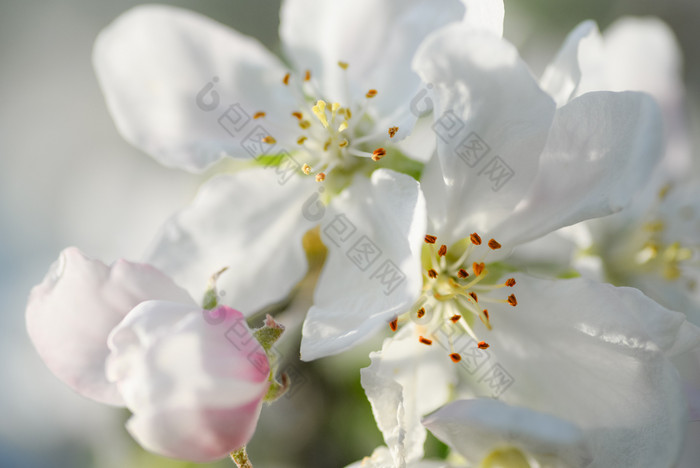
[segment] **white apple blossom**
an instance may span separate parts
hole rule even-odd
[[[270,385],[270,368],[265,351],[252,334],[240,312],[225,306],[203,311],[182,288],[154,267],[120,260],[109,266],[86,257],[76,248],[68,248],[51,268],[43,282],[32,290],[27,307],[27,328],[33,343],[43,360],[54,374],[81,395],[103,403],[127,407],[133,414],[127,425],[128,432],[145,448],[160,455],[202,462],[216,460],[245,445],[254,432],[262,403]]]
[[[659,116],[653,101],[641,93],[588,93],[556,111],[550,97],[542,91],[511,45],[494,35],[476,34],[462,25],[437,32],[423,45],[416,58],[416,67],[436,91],[436,132],[445,124],[442,116],[448,116],[455,127],[463,126],[461,133],[438,143],[437,156],[426,165],[419,190],[415,181],[388,171],[375,172],[371,180],[359,179],[331,203],[331,215],[324,220],[321,237],[330,250],[305,326],[301,352],[304,359],[312,359],[344,350],[410,308],[437,311],[450,317],[457,314],[489,323],[480,302],[464,291],[493,295],[495,284],[484,288],[479,284],[494,263],[502,260],[513,247],[572,223],[617,211],[627,204],[636,188],[647,179],[660,150]],[[462,148],[474,134],[491,149],[478,166]],[[510,168],[507,183],[497,187],[484,168],[499,160]],[[357,261],[357,245],[377,250]],[[517,304],[515,297],[493,299]],[[390,276],[388,266],[397,271]]]
[[[406,160],[394,144],[408,136],[418,116],[410,110],[411,101],[421,84],[418,75],[411,70],[411,60],[419,44],[430,32],[464,17],[465,6],[457,0],[359,1],[284,0],[280,16],[280,39],[289,67],[254,40],[192,12],[165,6],[140,6],[124,14],[102,32],[95,43],[94,65],[110,111],[123,137],[166,165],[199,172],[225,156],[254,159],[272,168],[255,168],[232,175],[219,176],[206,184],[192,206],[171,219],[146,259],[187,288],[197,298],[206,287],[202,279],[223,267],[244,264],[249,270],[244,280],[225,273],[219,283],[226,296],[240,298],[239,309],[247,313],[284,298],[305,273],[306,265],[300,237],[323,216],[323,202],[350,182],[354,173],[370,173],[384,157],[383,163],[398,164]],[[495,30],[502,27],[502,1],[484,3],[466,2],[480,28]]]

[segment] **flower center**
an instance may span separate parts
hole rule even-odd
[[[290,134],[297,133],[296,141],[290,143],[301,156],[300,163],[304,163],[301,170],[305,175],[313,175],[319,182],[325,180],[327,174],[336,168],[343,169],[353,168],[364,160],[378,161],[386,155],[385,145],[391,141],[399,130],[396,126],[380,129],[376,127],[371,101],[379,92],[371,88],[360,98],[347,103],[331,102],[324,99],[310,71],[307,70],[301,77],[288,72],[281,81],[297,99],[298,107],[289,115],[289,125],[297,127]],[[344,62],[338,62],[338,66],[343,70],[344,89],[348,90],[346,71],[349,65]],[[263,139],[263,143],[274,144],[278,141],[271,135]],[[258,112],[256,116],[265,117],[265,112]],[[344,94],[349,97],[349,91]]]
[[[438,238],[432,235],[426,235],[422,252],[423,286],[421,295],[403,320],[411,319],[423,327],[424,334],[418,338],[421,343],[429,345],[441,336],[446,335],[451,359],[455,362],[461,361],[461,355],[455,352],[452,337],[455,331],[466,333],[477,342],[477,346],[482,349],[489,348],[488,343],[479,339],[474,329],[477,317],[489,330],[492,329],[487,303],[506,303],[512,306],[517,306],[517,299],[513,293],[504,298],[492,296],[494,292],[502,288],[515,286],[515,279],[511,278],[502,283],[494,284],[495,275],[490,275],[485,260],[490,251],[501,249],[501,245],[496,240],[490,239],[484,246],[480,237],[476,232],[449,247],[444,244],[437,244]],[[396,329],[399,318],[390,324],[392,329]],[[444,327],[450,327],[449,333],[439,333]]]
[[[695,246],[684,245],[681,241],[673,240],[667,225],[663,218],[666,211],[674,210],[664,209],[655,204],[649,212],[646,218],[642,223],[634,225],[625,235],[621,235],[615,238],[604,252],[603,258],[607,258],[606,266],[607,272],[613,281],[621,284],[625,283],[625,277],[641,273],[655,275],[666,281],[673,281],[683,278],[683,269],[692,264]],[[659,202],[663,201],[671,187],[666,187],[659,192]]]

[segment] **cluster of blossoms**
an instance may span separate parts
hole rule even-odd
[[[254,41],[194,13],[163,6],[143,6],[125,13],[99,35],[94,52],[95,69],[116,125],[127,140],[168,166],[196,172],[224,167],[219,160],[236,160],[233,169],[207,180],[194,200],[166,223],[141,265],[120,260],[110,267],[68,248],[28,299],[27,324],[33,343],[50,369],[77,392],[106,404],[126,406],[133,414],[126,428],[147,450],[169,457],[204,462],[230,456],[240,466],[252,466],[244,448],[254,433],[263,402],[273,402],[294,382],[279,372],[272,346],[285,328],[269,315],[261,329],[251,329],[246,321],[262,310],[282,310],[308,272],[308,252],[322,244],[326,255],[301,332],[301,359],[309,361],[346,351],[380,332],[389,335],[359,375],[385,444],[351,467],[670,467],[678,460],[687,422],[700,400],[700,295],[697,291],[700,205],[682,124],[675,44],[665,26],[653,20],[620,22],[603,36],[590,21],[576,27],[539,81],[502,35],[504,8],[500,0],[284,0],[279,31],[286,63]],[[451,448],[449,460],[423,460],[427,429]]]

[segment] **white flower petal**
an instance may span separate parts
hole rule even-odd
[[[464,21],[473,31],[482,30],[491,32],[499,36],[503,36],[504,10],[504,4],[502,0],[462,0],[466,7],[465,17]]]
[[[592,53],[583,49],[590,48],[594,51],[599,52],[602,45],[602,40],[595,21],[588,20],[580,24],[569,34],[554,60],[546,67],[540,82],[541,87],[551,95],[559,107],[565,105],[573,96],[581,81],[581,71],[579,55]]]
[[[230,268],[218,278],[218,290],[223,296],[221,301],[249,314],[286,297],[306,272],[307,264],[301,240],[304,234],[316,224],[316,220],[306,213],[308,203],[316,200],[314,189],[319,187],[312,177],[306,178],[288,174],[281,168],[252,169],[229,175],[218,176],[205,183],[192,204],[177,214],[165,225],[148,258],[150,262],[160,268],[189,290],[194,298],[201,300],[209,278],[223,267]]]
[[[583,432],[573,424],[551,415],[513,406],[492,399],[475,399],[473,400],[459,400],[444,406],[423,420],[423,424],[438,438],[456,450],[468,460],[478,463],[488,456],[494,450],[514,448],[520,450],[525,457],[531,457],[551,468],[585,467],[591,458],[585,446],[585,440]]]
[[[387,116],[412,99],[418,89],[420,80],[410,67],[411,60],[419,44],[431,32],[451,22],[462,20],[464,8],[458,0],[391,0],[379,2],[371,0],[286,0],[281,9],[280,36],[287,55],[300,71],[308,69],[318,76],[321,89],[328,99],[342,103],[348,99],[343,74],[347,74],[347,85],[352,96],[362,96],[370,89],[376,89],[379,93],[373,100],[373,105],[380,109],[379,116]],[[345,72],[339,68],[338,61],[346,62],[350,65]]]
[[[654,101],[645,94],[630,92],[621,93],[597,92],[579,97],[558,110],[545,148],[541,157],[539,170],[531,191],[514,214],[492,233],[502,242],[511,245],[534,239],[557,229],[586,219],[604,216],[620,210],[630,202],[635,194],[647,181],[662,152],[662,140],[660,114]]]
[[[652,95],[660,105],[663,114],[666,146],[666,156],[663,162],[663,169],[674,176],[684,176],[691,165],[692,146],[687,120],[685,88],[683,84],[682,53],[671,28],[656,17],[638,18],[627,17],[616,21],[604,32],[602,40],[591,42],[580,51],[579,58],[581,73],[581,81],[576,91],[577,95],[599,90],[622,91],[629,90],[646,92]]]
[[[562,280],[542,280],[516,274],[518,307],[495,304],[489,308],[493,330],[483,333],[482,338],[491,345],[488,351],[493,375],[471,384],[474,394],[491,397],[499,389],[501,401],[550,414],[571,422],[584,431],[594,460],[593,467],[626,466],[650,467],[670,466],[678,455],[685,425],[685,402],[677,371],[667,358],[670,354],[697,343],[700,336],[698,329],[684,320],[681,314],[667,310],[631,288],[618,288],[582,279]]]
[[[322,240],[328,248],[328,256],[315,293],[314,305],[310,310],[304,323],[301,350],[302,359],[311,360],[347,349],[364,339],[411,306],[419,294],[422,280],[420,269],[420,255],[425,229],[425,203],[416,181],[408,176],[381,168],[373,173],[371,180],[358,176],[352,185],[333,201],[322,225]]]
[[[378,426],[397,466],[422,459],[426,435],[424,427],[420,424],[421,417],[448,401],[450,390],[456,383],[455,367],[448,357],[448,352],[439,346],[429,346],[419,343],[416,327],[411,324],[404,326],[395,337],[385,340],[381,352],[370,353],[371,365],[361,371],[362,385],[370,402]]]
[[[424,187],[431,219],[440,232],[452,232],[458,239],[474,231],[486,231],[512,212],[533,181],[552,120],[555,106],[551,98],[542,91],[513,46],[497,36],[475,33],[463,25],[446,27],[430,37],[420,48],[414,61],[414,67],[425,81],[432,84],[436,95],[434,128],[438,136],[438,162],[447,186],[436,177],[426,180]],[[453,225],[442,229],[447,222]]]
[[[105,374],[105,360],[108,355],[107,338],[109,333],[133,307],[146,300],[155,299],[171,300],[192,303],[191,298],[169,278],[151,266],[132,263],[121,260],[109,267],[99,261],[86,258],[77,248],[68,248],[62,252],[60,258],[52,267],[42,283],[33,289],[29,298],[26,315],[28,333],[40,356],[55,375],[80,394],[106,404],[123,405],[123,401],[115,386],[107,381]]]
[[[110,111],[120,132],[131,143],[153,156],[164,165],[199,172],[226,155],[252,157],[240,144],[253,129],[253,124],[243,125],[251,116],[239,118],[238,110],[251,114],[263,110],[269,114],[278,109],[287,116],[294,103],[291,95],[281,82],[286,72],[280,61],[255,40],[240,34],[212,20],[192,12],[168,6],[147,5],[134,8],[120,17],[100,34],[95,45],[93,59],[96,72]],[[280,141],[279,128],[266,123],[267,129]],[[222,117],[230,124],[224,127],[217,120]],[[239,107],[228,113],[232,104]]]

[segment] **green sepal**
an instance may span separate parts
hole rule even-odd
[[[266,318],[264,326],[253,331],[253,335],[263,348],[268,356],[270,356],[269,352],[274,344],[281,336],[285,329],[281,323],[276,322],[272,316],[268,314]]]
[[[280,376],[281,382],[278,382],[276,379],[270,378],[270,385],[266,394],[263,399],[264,402],[269,403],[273,402],[277,400],[283,396],[288,390],[290,386],[291,382],[287,374],[284,373]]]

